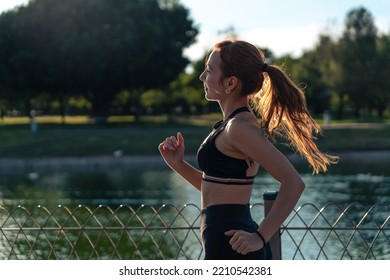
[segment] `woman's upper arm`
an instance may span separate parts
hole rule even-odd
[[[280,182],[291,179],[293,177],[299,176],[295,169],[289,161],[265,136],[260,128],[252,124],[244,122],[236,122],[229,126],[228,133],[233,145],[245,155],[255,160],[273,177]]]

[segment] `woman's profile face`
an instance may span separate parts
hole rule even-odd
[[[218,52],[213,51],[209,57],[206,64],[205,69],[199,77],[199,79],[203,82],[205,94],[205,98],[208,100],[220,100],[221,96],[225,95],[225,90],[222,81],[223,81],[223,77],[220,66],[221,62],[220,56]]]

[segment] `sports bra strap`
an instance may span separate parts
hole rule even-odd
[[[242,107],[238,108],[234,111],[226,118],[225,122],[226,122],[231,119],[238,114],[242,112],[246,112],[245,111],[249,112],[251,111],[247,108],[249,107],[244,106],[246,107]]]
[[[225,120],[221,120],[216,123],[213,128],[214,128],[214,130],[210,135],[210,137],[214,138],[215,137],[223,130],[224,130],[230,119],[231,119],[238,114],[245,111],[250,112],[250,110],[246,107],[239,107],[228,116]]]

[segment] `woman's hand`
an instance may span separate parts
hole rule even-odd
[[[185,151],[184,139],[181,133],[177,132],[177,137],[173,136],[166,138],[163,142],[159,144],[158,148],[162,157],[165,161],[170,167],[198,190],[201,191],[202,176],[202,172],[191,165],[184,160],[184,149]]]
[[[244,255],[251,252],[257,251],[261,249],[265,246],[260,238],[256,233],[252,233],[241,230],[230,230],[224,233],[228,236],[232,236],[232,237],[229,242],[233,250],[240,254]]]
[[[181,133],[177,132],[177,137],[173,136],[167,137],[163,142],[159,144],[158,148],[160,152],[161,155],[168,165],[172,167],[173,168],[178,164],[182,163],[184,160],[184,150],[185,146],[184,143],[184,139]]]

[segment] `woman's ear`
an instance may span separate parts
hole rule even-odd
[[[225,89],[229,91],[229,92],[234,91],[238,84],[238,78],[235,76],[231,76],[227,78],[225,82]]]

